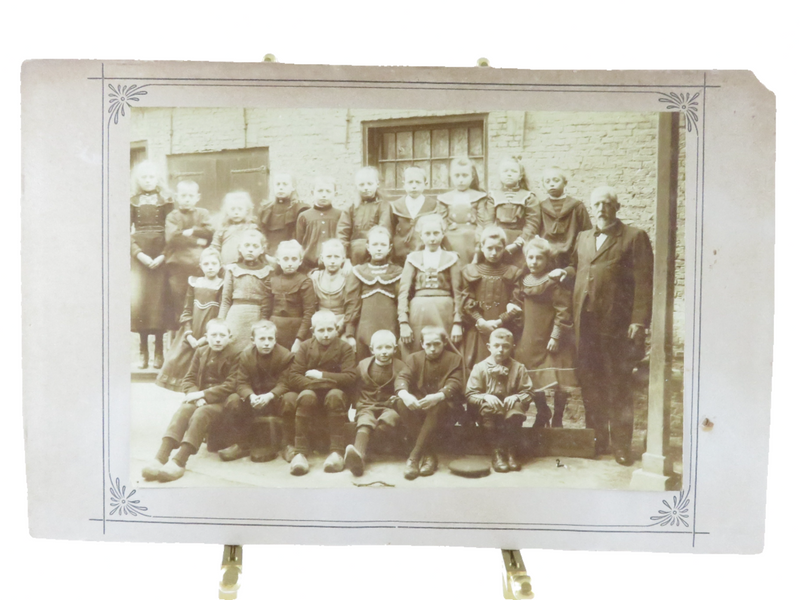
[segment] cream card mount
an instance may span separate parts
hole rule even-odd
[[[545,72],[483,68],[400,68],[107,61],[32,61],[22,67],[24,404],[30,528],[33,536],[68,539],[253,543],[460,545],[505,548],[606,549],[684,552],[758,552],[763,545],[772,349],[775,106],[773,96],[748,72]],[[152,361],[142,370],[132,322],[131,201],[131,173],[144,159],[160,167],[166,190],[186,179],[197,181],[213,229],[222,228],[225,194],[247,189],[256,207],[269,200],[276,175],[292,173],[298,197],[310,203],[317,175],[336,178],[335,209],[346,210],[358,196],[353,177],[361,166],[375,166],[387,198],[402,199],[405,168],[419,166],[427,181],[426,197],[434,198],[450,189],[449,168],[459,155],[470,158],[482,191],[501,188],[500,164],[510,155],[523,165],[537,201],[545,200],[541,174],[554,165],[567,172],[566,194],[588,205],[594,189],[608,184],[618,192],[620,221],[646,232],[654,250],[651,314],[644,355],[631,372],[633,404],[632,464],[620,464],[607,454],[594,458],[596,432],[588,434],[584,396],[577,390],[569,396],[562,428],[533,428],[536,411],[530,408],[523,431],[525,455],[521,471],[470,479],[452,474],[447,464],[465,456],[482,458],[484,447],[441,444],[439,469],[433,476],[409,481],[402,476],[405,457],[378,456],[359,479],[348,472],[322,473],[323,455],[313,455],[308,476],[292,478],[283,459],[257,464],[246,458],[225,464],[203,443],[180,480],[164,484],[144,480],[141,469],[154,454],[182,396],[158,386]],[[151,335],[147,352],[157,353]]]

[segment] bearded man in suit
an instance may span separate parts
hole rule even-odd
[[[631,446],[633,423],[632,368],[643,355],[645,332],[650,323],[652,309],[653,253],[650,239],[645,231],[622,223],[616,216],[620,207],[616,191],[611,186],[601,186],[591,193],[590,208],[595,220],[595,228],[579,233],[569,268],[559,273],[562,278],[574,276],[573,308],[577,353],[577,372],[582,391],[587,427],[596,431],[596,456],[612,452],[618,464],[632,465]]]

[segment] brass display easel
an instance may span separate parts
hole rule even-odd
[[[508,600],[529,600],[533,598],[532,586],[519,550],[507,550],[502,551],[503,575],[503,597]],[[226,545],[224,549],[221,567],[222,571],[219,587],[219,600],[235,600],[240,586],[239,579],[242,572],[242,545]]]

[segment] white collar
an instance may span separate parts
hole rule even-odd
[[[415,218],[421,210],[425,200],[424,194],[421,194],[418,198],[414,199],[407,195],[405,197],[405,203],[410,215]]]
[[[441,246],[436,252],[430,252],[426,250],[422,251],[423,262],[423,266],[427,269],[438,269],[441,260],[442,252]]]

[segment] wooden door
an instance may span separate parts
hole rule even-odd
[[[252,148],[222,151],[172,155],[168,156],[169,183],[170,189],[174,190],[178,182],[191,179],[199,184],[201,199],[198,206],[208,209],[217,220],[221,219],[222,200],[227,192],[243,190],[250,194],[256,208],[262,200],[268,196],[269,182],[268,148]]]

